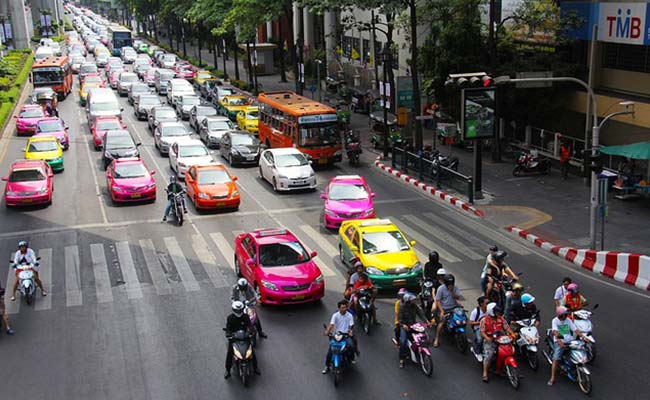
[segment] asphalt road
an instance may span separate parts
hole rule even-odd
[[[552,388],[545,386],[551,369],[543,363],[536,373],[521,365],[524,381],[516,393],[503,378],[493,376],[489,384],[482,384],[480,368],[469,353],[461,356],[446,337],[433,352],[434,374],[427,379],[415,365],[399,370],[397,354],[391,342],[393,293],[384,293],[378,303],[380,324],[370,336],[360,335],[361,356],[356,366],[348,370],[341,385],[335,389],[332,377],[321,375],[327,343],[322,327],[332,314],[343,290],[343,268],[338,260],[337,235],[322,228],[322,201],[317,192],[278,195],[257,176],[257,168],[229,168],[238,178],[243,201],[239,212],[197,213],[189,203],[189,222],[182,227],[160,222],[165,204],[164,190],[170,171],[167,159],[158,155],[145,123],[136,121],[125,97],[123,117],[132,133],[143,143],[142,156],[148,166],[157,171],[158,201],[152,204],[115,207],[109,201],[99,153],[92,149],[86,118],[74,94],[60,104],[61,116],[70,127],[72,145],[65,155],[65,172],[56,175],[53,206],[42,209],[0,210],[0,253],[9,257],[19,239],[28,239],[44,260],[41,274],[50,288],[50,296],[37,299],[35,308],[6,299],[16,336],[0,335],[0,356],[5,384],[0,387],[0,398],[95,399],[230,399],[252,394],[253,398],[284,399],[421,399],[462,397],[466,399],[545,398],[582,399],[577,386],[562,376]],[[316,171],[320,190],[331,176],[354,173],[364,175],[375,192],[377,216],[391,217],[416,244],[421,258],[433,247],[441,251],[445,267],[455,274],[470,310],[479,292],[478,279],[488,245],[495,243],[509,252],[509,263],[519,272],[542,311],[544,329],[550,325],[553,292],[566,274],[578,282],[590,301],[601,305],[593,319],[600,357],[592,369],[595,399],[647,399],[650,354],[645,333],[649,330],[650,295],[578,270],[481,221],[434,201],[376,172],[367,153],[361,166],[354,168],[343,162],[331,169]],[[295,232],[308,247],[318,251],[318,265],[333,272],[326,280],[326,297],[320,304],[290,307],[262,307],[258,312],[269,335],[257,348],[262,377],[255,377],[247,389],[237,379],[223,380],[225,345],[222,329],[229,309],[229,291],[236,278],[232,269],[232,244],[237,233],[263,227],[285,226]],[[12,136],[0,170],[7,171],[11,161],[20,158],[25,139]],[[7,265],[0,273],[4,285],[12,274]]]

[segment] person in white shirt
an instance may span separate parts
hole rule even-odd
[[[568,277],[565,277],[562,282],[562,286],[561,284],[556,290],[554,296],[555,307],[557,307],[561,306],[563,301],[565,297],[568,292],[568,286],[572,283],[572,279]]]
[[[36,283],[41,290],[43,296],[47,295],[38,273],[39,265],[36,254],[28,245],[27,241],[20,241],[18,245],[18,250],[14,255],[12,267],[15,269],[21,264],[33,264],[34,278]],[[12,294],[11,301],[15,301],[15,296],[19,283],[18,275],[14,283]],[[18,274],[18,270],[16,270],[16,275]]]
[[[471,350],[482,360],[482,354],[483,338],[480,332],[480,328],[481,320],[485,317],[487,310],[487,305],[490,301],[484,296],[480,296],[477,300],[478,305],[470,314],[470,318],[469,323],[474,332],[474,346]]]
[[[331,318],[330,323],[324,333],[325,336],[329,336],[331,332],[337,333],[338,332],[345,333],[349,336],[346,339],[349,356],[353,359],[355,351],[355,346],[353,338],[354,318],[347,310],[348,304],[348,300],[342,300],[338,302],[338,311],[333,314]],[[321,372],[324,374],[328,373],[330,369],[329,366],[331,362],[332,354],[328,345],[328,351],[326,359],[325,369]]]
[[[556,308],[556,317],[552,321],[552,326],[551,330],[554,339],[553,344],[552,367],[550,380],[548,382],[548,386],[552,386],[554,383],[558,362],[561,360],[566,344],[574,340],[576,335],[584,339],[583,335],[577,328],[573,321],[568,318],[568,311],[566,307],[561,306]]]

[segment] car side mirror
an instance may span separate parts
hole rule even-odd
[[[247,259],[246,261],[246,265],[249,267],[254,267],[255,265],[255,261],[252,259]]]
[[[371,195],[371,198],[375,198],[376,197],[376,193],[372,192],[374,193],[371,193],[370,197]]]
[[[54,176],[53,172],[49,172],[48,174],[48,178],[49,176],[50,178]]]
[[[313,258],[317,256],[317,252],[316,251],[312,251],[310,254],[310,257]]]
[[[124,110],[124,108],[122,107],[120,107],[120,112],[123,112]]]
[[[238,177],[237,176],[233,176],[232,179],[233,182],[238,180]]]
[[[1,180],[4,181],[8,181],[8,176],[4,176],[6,177],[2,177]]]
[[[14,115],[14,118],[17,119],[18,119],[19,116],[18,115]]]
[[[20,150],[23,152],[27,151],[26,150],[26,148],[24,147]]]
[[[150,170],[150,175],[155,175],[156,174],[156,170]]]
[[[414,240],[413,240],[409,242],[412,247],[416,245],[416,241]]]
[[[358,252],[359,249],[358,246],[354,245],[351,245],[350,248],[351,251],[354,252]]]
[[[326,200],[327,200],[327,195],[325,193],[321,193],[320,196],[321,199]]]
[[[105,174],[107,178],[110,178],[111,176],[111,174],[109,170],[107,170]]]
[[[136,147],[139,147],[143,144],[139,142],[137,144],[136,142]]]
[[[308,161],[309,165],[312,165],[314,163],[312,162],[314,161],[310,160]]]
[[[66,131],[69,130],[69,126],[66,126],[65,129]]]

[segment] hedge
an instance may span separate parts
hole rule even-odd
[[[24,63],[20,71],[17,75],[9,77],[11,78],[15,78],[15,82],[9,90],[4,91],[0,91],[0,128],[3,127],[13,108],[19,97],[22,88],[29,75],[35,57],[31,54],[27,55],[27,51],[10,51],[7,57],[11,57],[15,55],[21,56],[22,60]]]

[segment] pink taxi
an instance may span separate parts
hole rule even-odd
[[[245,277],[253,287],[260,298],[262,303],[276,305],[316,302],[324,296],[324,279],[320,269],[312,259],[316,256],[316,252],[309,253],[297,238],[288,229],[263,229],[238,235],[235,240],[235,267],[237,275]]]
[[[186,79],[192,81],[195,77],[196,72],[195,72],[194,68],[190,63],[180,62],[175,65],[173,69],[177,77]]]
[[[95,150],[101,149],[103,145],[103,139],[106,132],[110,130],[124,130],[128,127],[123,123],[119,117],[115,116],[108,116],[106,117],[99,117],[95,118],[93,123],[90,128],[93,138],[93,142]]]
[[[63,150],[68,150],[70,142],[69,140],[68,131],[69,127],[67,127],[61,119],[57,117],[48,117],[42,119],[37,122],[35,136],[52,136],[56,137]]]
[[[328,184],[325,191],[320,197],[325,200],[324,209],[324,223],[326,228],[338,228],[344,220],[353,219],[357,219],[374,218],[375,214],[372,200],[376,194],[372,192],[363,177],[356,175],[341,175],[332,178]]]
[[[140,158],[120,158],[112,161],[106,171],[107,188],[113,202],[118,203],[148,201],[154,202],[156,199],[156,184],[152,175],[156,172],[148,169]]]
[[[111,88],[113,89],[117,89],[117,85],[119,80],[119,76],[121,73],[127,71],[124,69],[115,69],[110,71],[109,76],[109,83]]]
[[[21,109],[18,115],[14,116],[17,120],[16,123],[17,135],[30,135],[36,132],[36,125],[39,120],[45,118],[45,113],[40,105],[24,105]]]
[[[7,207],[32,205],[41,204],[51,204],[52,200],[53,184],[53,172],[50,166],[44,160],[17,160],[11,164],[9,175],[2,177],[2,180],[7,182],[5,188],[5,203]]]

